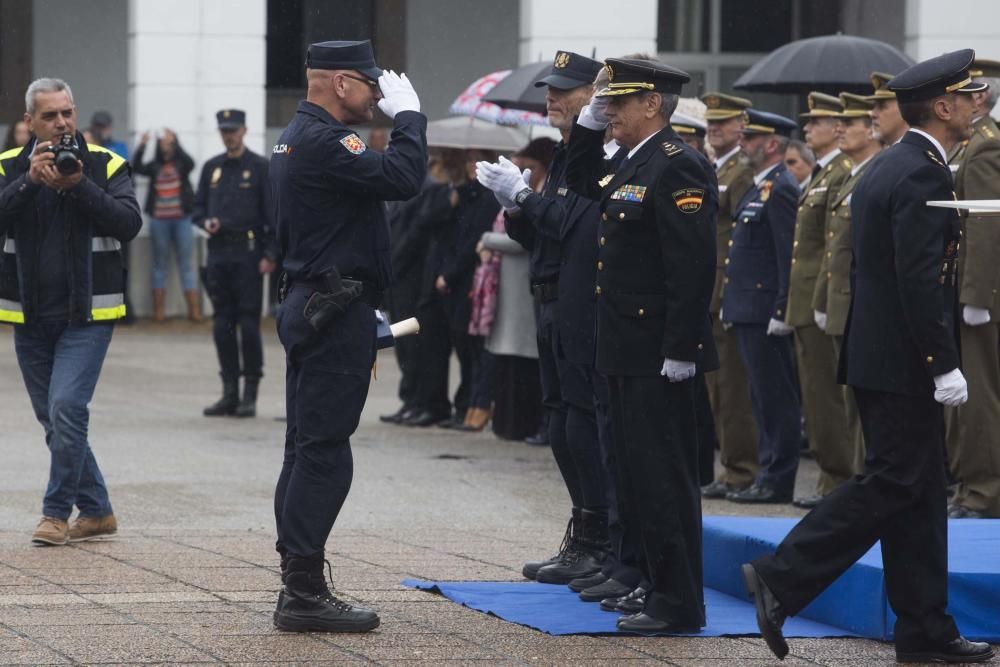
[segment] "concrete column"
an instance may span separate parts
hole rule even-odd
[[[947,52],[963,48],[973,48],[980,57],[991,59],[1000,59],[1000,31],[996,30],[1000,22],[1000,3],[993,0],[964,0],[959,3],[944,3],[933,0],[906,0],[905,50],[909,55],[919,61]]]
[[[128,126],[132,131],[131,146],[142,131],[169,128],[176,132],[180,143],[196,162],[191,185],[196,188],[201,165],[223,149],[216,127],[215,113],[226,106],[246,110],[248,131],[246,142],[251,150],[265,155],[266,0],[174,0],[170,2],[150,2],[146,0],[128,0]],[[150,252],[148,233],[145,228],[131,251],[130,291],[136,313],[141,316],[150,313]],[[178,280],[172,267],[168,282],[168,314],[183,313]],[[147,186],[144,178],[138,178],[137,193],[143,203]],[[151,159],[154,147],[152,138],[145,157]],[[198,258],[203,254],[203,243],[199,243]]]
[[[550,0],[520,0],[520,39],[519,58],[521,64],[542,60],[551,60],[558,49],[568,50],[590,57],[596,48],[596,57],[600,59],[619,56],[633,52],[657,53],[656,47],[658,4],[656,0],[622,0],[612,4],[599,0],[578,0],[572,3],[554,2]]]

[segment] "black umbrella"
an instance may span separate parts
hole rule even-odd
[[[803,93],[818,91],[836,95],[842,92],[871,93],[870,73],[877,71],[895,75],[914,64],[913,60],[894,47],[883,42],[866,38],[838,34],[794,41],[775,50],[754,65],[733,84],[734,89],[774,93]]]
[[[541,61],[522,66],[514,70],[483,97],[483,102],[491,102],[503,108],[509,108],[531,111],[546,114],[545,98],[546,87],[535,87],[534,83],[546,75],[552,66],[551,61]]]

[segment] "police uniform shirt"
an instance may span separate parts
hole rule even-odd
[[[560,227],[567,209],[566,195],[568,191],[565,185],[566,151],[564,143],[560,141],[556,148],[542,192],[529,194],[521,205],[521,211],[512,215],[505,213],[505,227],[509,236],[530,251],[530,276],[533,284],[554,282],[558,280],[560,268]]]
[[[372,283],[383,290],[391,283],[389,232],[383,200],[406,200],[418,194],[426,176],[426,116],[416,111],[401,111],[395,117],[390,144],[384,153],[369,149],[355,132],[313,102],[301,101],[294,117],[273,148],[269,172],[275,204],[277,230],[284,268],[290,281],[315,280],[334,266],[343,276]]]
[[[260,250],[273,259],[276,255],[273,245],[273,226],[271,220],[273,209],[270,184],[268,178],[268,163],[265,158],[245,148],[241,156],[233,158],[224,153],[211,158],[203,166],[195,199],[192,220],[197,226],[203,226],[206,219],[218,217],[221,227],[217,238],[243,236],[249,240],[257,239],[261,245]]]

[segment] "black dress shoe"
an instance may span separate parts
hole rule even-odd
[[[524,439],[524,443],[534,446],[547,446],[549,443],[548,433],[545,431],[539,431],[539,432]]]
[[[400,423],[408,426],[421,427],[427,427],[438,424],[449,419],[447,415],[441,416],[425,410],[418,413]]]
[[[897,648],[896,655],[897,662],[906,663],[914,662],[927,663],[966,663],[985,662],[994,657],[994,651],[988,643],[982,642],[971,642],[960,636],[939,649],[927,651],[902,651]]]
[[[783,660],[788,655],[789,649],[781,630],[786,616],[779,602],[751,564],[742,564],[741,571],[746,588],[756,608],[756,620],[762,636],[769,648],[778,658]]]
[[[438,427],[448,429],[459,429],[464,424],[465,414],[457,412],[449,418],[441,421],[436,424]]]
[[[600,584],[582,590],[579,597],[584,601],[589,602],[598,602],[605,599],[620,598],[626,596],[632,591],[632,587],[626,585],[611,578]]]
[[[794,499],[792,503],[795,506],[804,509],[812,509],[819,505],[822,500],[823,500],[824,496],[817,494],[807,496]]]
[[[403,420],[407,413],[407,408],[403,407],[393,413],[379,416],[379,420],[384,423],[396,424],[400,424]]]
[[[740,491],[741,488],[716,480],[701,488],[701,494],[703,498],[710,499],[721,499],[726,497],[728,493]]]
[[[601,609],[607,611],[613,611],[620,612],[627,615],[641,612],[645,605],[646,589],[640,586],[624,596],[604,599],[600,603]]]
[[[776,490],[766,486],[754,484],[749,488],[744,490],[732,492],[726,495],[726,499],[733,502],[748,504],[770,504],[789,503],[792,499],[792,493],[780,493]]]
[[[592,575],[571,580],[567,585],[571,590],[578,593],[586,589],[602,584],[608,580],[608,577],[601,572]],[[606,595],[602,597],[610,597]]]
[[[655,618],[645,613],[640,612],[636,614],[622,617],[618,620],[617,625],[618,630],[622,632],[631,632],[639,634],[680,633],[700,632],[700,628],[694,627],[682,627],[677,624]]]

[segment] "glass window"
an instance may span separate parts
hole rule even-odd
[[[682,97],[690,97],[699,98],[705,91],[705,86],[706,74],[704,71],[687,69],[681,68],[691,76],[691,81],[683,86],[681,94]]]
[[[711,17],[711,0],[659,0],[657,45],[659,52],[706,52],[710,51]]]
[[[792,0],[721,0],[721,52],[769,52],[787,43],[792,40]]]

